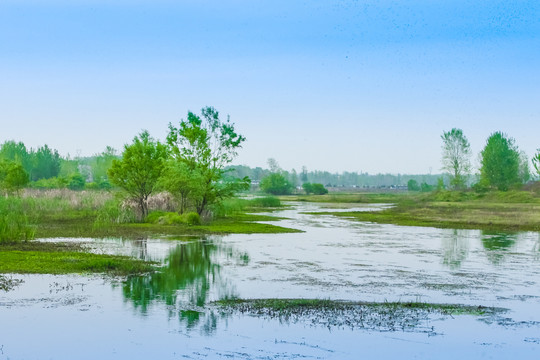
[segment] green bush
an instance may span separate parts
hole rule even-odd
[[[85,188],[86,182],[82,175],[78,173],[73,173],[68,179],[68,183],[67,187],[71,190],[82,190]]]
[[[284,195],[291,194],[294,188],[294,187],[285,176],[279,173],[272,173],[261,180],[260,184],[260,188],[263,192],[268,193],[274,195]]]
[[[184,218],[186,223],[189,225],[200,225],[201,223],[200,217],[198,213],[194,212],[190,212],[188,213],[183,215]]]
[[[249,200],[249,206],[254,207],[278,207],[282,206],[280,201],[277,197],[271,196],[268,196],[264,197],[256,198]]]

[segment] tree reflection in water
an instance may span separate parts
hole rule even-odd
[[[233,260],[245,266],[249,261],[248,254],[236,252],[232,246],[215,239],[201,239],[197,241],[180,243],[172,249],[164,261],[164,265],[159,271],[142,276],[131,276],[123,283],[122,287],[124,298],[129,301],[144,314],[154,302],[166,303],[172,316],[177,313],[181,322],[185,323],[187,329],[192,328],[199,324],[201,317],[205,317],[206,323],[202,326],[210,331],[214,328],[217,320],[213,314],[205,313],[204,307],[211,295],[216,300],[220,298],[229,298],[235,296],[234,288],[221,274],[221,261]]]
[[[517,234],[482,231],[482,242],[483,246],[486,251],[487,259],[493,264],[500,264],[503,260],[506,252],[514,246],[518,237]]]
[[[462,230],[452,229],[452,234],[448,237],[444,237],[442,245],[443,249],[443,264],[447,266],[451,269],[459,269],[463,261],[467,258],[469,251],[469,237],[470,230]]]

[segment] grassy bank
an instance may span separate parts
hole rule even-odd
[[[105,273],[113,275],[122,275],[146,273],[156,269],[154,264],[123,256],[102,255],[84,252],[83,248],[76,244],[44,243],[31,241],[0,246],[0,273],[29,273],[52,274],[83,273]]]
[[[264,221],[278,221],[276,217],[248,214],[248,212],[268,211],[281,206],[280,201],[272,197],[252,199],[229,199],[213,209],[213,217],[200,220],[196,213],[188,214],[193,216],[181,216],[171,211],[173,207],[170,197],[159,194],[150,199],[150,208],[154,211],[146,222],[137,222],[135,210],[120,199],[113,193],[105,191],[72,191],[64,189],[43,191],[29,190],[21,197],[0,198],[0,243],[6,243],[34,238],[78,237],[113,237],[135,238],[164,235],[192,235],[242,233],[275,233],[296,232],[297,230],[257,222]]]
[[[317,215],[332,215],[350,218],[361,221],[411,226],[423,226],[443,228],[453,228],[510,231],[540,231],[540,199],[537,193],[524,191],[511,191],[507,192],[495,192],[484,194],[478,194],[471,192],[444,192],[424,194],[410,194],[396,195],[392,194],[394,207],[380,211],[364,212],[333,212],[313,213]],[[367,193],[366,198],[372,200],[378,199],[378,197]],[[352,196],[342,198],[348,203]],[[385,195],[380,198],[388,199]]]

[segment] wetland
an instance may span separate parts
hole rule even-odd
[[[263,359],[355,359],[360,356],[381,357],[454,358],[458,356],[501,359],[518,355],[531,359],[540,349],[540,317],[536,314],[540,301],[540,233],[531,231],[474,230],[386,224],[340,216],[335,214],[386,211],[391,204],[345,203],[290,201],[284,207],[259,214],[261,224],[296,230],[288,233],[254,233],[232,234],[210,233],[176,235],[168,234],[126,238],[114,237],[82,237],[38,238],[27,246],[47,248],[62,246],[62,252],[81,251],[86,254],[135,260],[153,268],[143,272],[114,273],[77,270],[62,274],[23,274],[7,271],[0,278],[0,317],[7,326],[0,329],[0,359],[140,358],[187,359],[220,358]]]

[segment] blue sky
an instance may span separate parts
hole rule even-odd
[[[15,139],[34,147],[46,143],[64,153],[88,155],[102,151],[107,144],[120,148],[142,129],[148,129],[155,138],[165,139],[168,122],[178,122],[189,110],[197,112],[205,105],[215,106],[224,116],[229,114],[237,129],[248,138],[235,163],[266,167],[266,160],[272,156],[286,169],[306,167],[311,170],[422,173],[440,172],[441,133],[454,127],[462,128],[477,156],[491,132],[502,131],[515,138],[517,145],[531,157],[540,144],[540,1],[255,1],[4,1],[0,2],[0,141]]]

